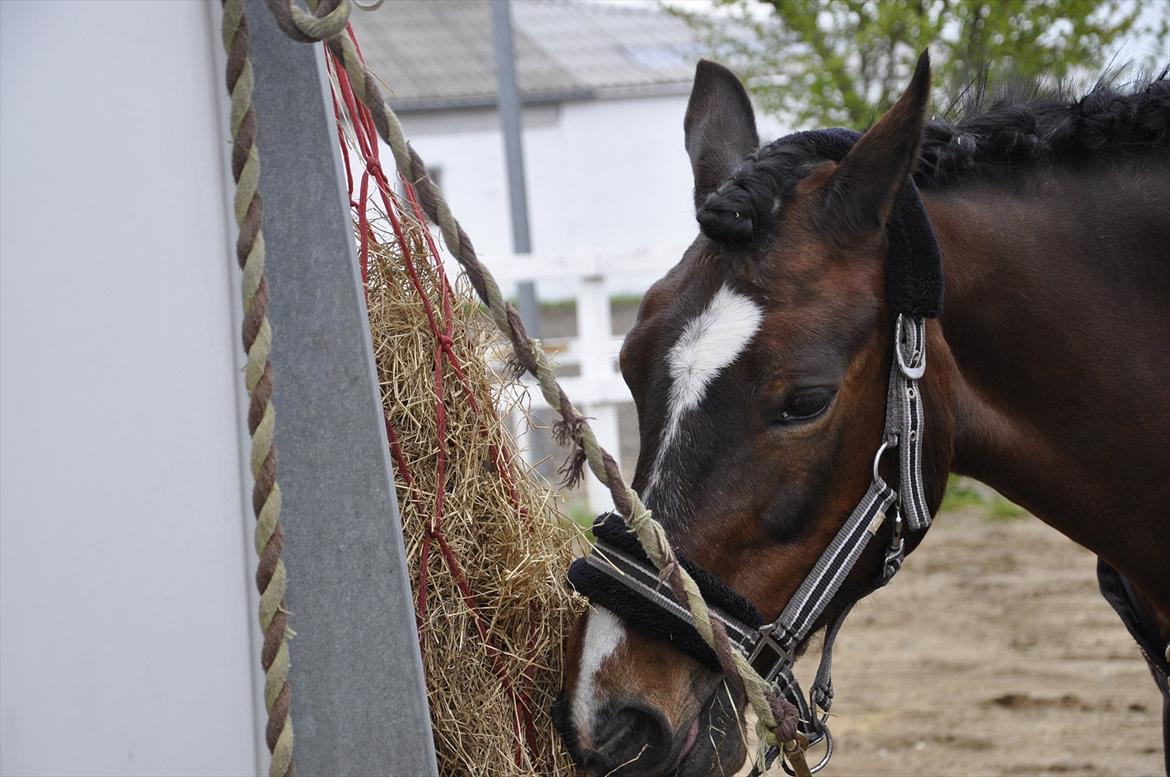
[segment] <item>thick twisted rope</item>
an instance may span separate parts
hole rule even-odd
[[[224,0],[222,35],[227,58],[226,83],[231,96],[232,174],[236,184],[234,210],[239,232],[235,249],[243,274],[243,343],[247,358],[245,383],[249,396],[248,426],[251,437],[251,469],[254,477],[253,508],[256,516],[255,543],[259,559],[255,580],[261,595],[259,617],[264,639],[260,661],[265,673],[265,700],[268,716],[266,739],[271,754],[270,777],[293,777],[293,728],[290,714],[291,694],[289,683],[288,616],[284,601],[287,574],[282,559],[283,531],[280,521],[281,493],[277,480],[277,450],[275,440],[275,410],[272,402],[273,372],[271,361],[272,330],[267,318],[268,288],[264,267],[265,245],[262,230],[262,200],[259,190],[260,162],[256,139],[257,118],[252,103],[254,76],[249,54],[250,38],[244,11],[244,0]]]
[[[350,11],[350,0],[321,0],[314,4],[314,14],[308,14],[290,0],[266,0],[267,5],[279,26],[288,36],[300,42],[317,42],[341,33],[347,25]]]
[[[424,212],[439,227],[447,247],[460,264],[496,326],[510,339],[517,363],[536,380],[544,399],[561,415],[556,425],[559,438],[574,445],[576,459],[567,472],[571,480],[586,462],[594,475],[608,488],[617,509],[675,595],[692,612],[699,635],[714,650],[729,681],[742,689],[757,717],[761,742],[776,742],[777,718],[789,718],[790,704],[776,696],[770,684],[751,667],[745,656],[731,646],[723,626],[712,618],[696,583],[678,562],[664,530],[625,481],[614,458],[601,447],[585,417],[578,412],[555,377],[554,369],[538,341],[529,338],[519,314],[505,299],[492,275],[479,261],[470,238],[457,221],[418,153],[410,146],[398,118],[382,96],[375,76],[365,65],[349,37],[340,33],[322,37],[329,52],[347,73],[356,97],[369,110],[379,135],[390,146],[399,174],[414,187]],[[303,27],[292,33],[280,19],[291,15],[292,0],[265,0],[287,34],[297,40],[306,40]],[[346,0],[308,0],[318,15],[330,16],[340,11]]]

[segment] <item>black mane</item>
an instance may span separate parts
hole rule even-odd
[[[976,111],[954,122],[935,118],[924,126],[916,184],[925,189],[942,188],[970,178],[995,177],[1045,165],[1074,165],[1107,157],[1165,154],[1170,150],[1170,80],[1165,69],[1159,76],[1129,91],[1120,91],[1104,81],[1078,100],[1059,95],[1022,97],[1009,95],[993,101],[989,109]],[[975,100],[976,108],[984,99]]]
[[[1001,178],[1045,166],[1062,165],[1073,166],[1108,158],[1170,156],[1170,68],[1130,91],[1121,91],[1103,81],[1081,98],[1074,100],[1059,96],[1001,97],[984,110],[975,99],[969,115],[956,121],[934,118],[924,126],[915,183],[924,190],[937,190],[968,180]],[[798,133],[767,144],[752,154],[698,208],[697,217],[704,234],[720,243],[745,246],[765,237],[779,207],[809,170],[827,158],[809,136],[817,133]]]

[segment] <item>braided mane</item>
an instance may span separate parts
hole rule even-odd
[[[992,177],[1042,165],[1078,164],[1105,156],[1165,154],[1170,151],[1170,82],[1166,71],[1129,92],[1121,91],[1103,81],[1080,99],[1072,100],[1060,95],[1023,99],[1007,96],[994,101],[990,108],[953,122],[935,118],[924,126],[915,181],[923,189],[942,188],[973,177]]]
[[[981,109],[982,98],[974,100],[968,116],[957,120],[934,118],[923,127],[919,161],[913,180],[923,190],[938,190],[971,180],[1000,178],[1045,166],[1074,166],[1103,159],[1127,157],[1170,157],[1170,79],[1167,70],[1130,91],[1120,91],[1104,81],[1078,100],[1060,96],[1000,97],[987,109]],[[825,157],[804,132],[767,144],[752,154],[699,207],[697,217],[703,232],[712,240],[743,246],[765,236],[781,204],[790,197],[797,183]]]

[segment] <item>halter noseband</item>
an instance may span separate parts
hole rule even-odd
[[[897,313],[883,436],[873,458],[873,479],[868,489],[778,617],[766,624],[754,605],[710,573],[681,557],[680,561],[696,581],[713,617],[721,621],[734,648],[800,712],[799,730],[812,745],[825,741],[825,754],[811,772],[822,770],[833,754],[832,738],[825,721],[833,700],[831,669],[833,644],[847,614],[861,597],[850,602],[827,626],[820,663],[807,700],[793,673],[796,649],[809,634],[874,536],[888,520],[893,528],[878,578],[862,596],[885,585],[902,566],[904,555],[903,529],[924,532],[932,520],[924,495],[921,459],[924,418],[918,382],[926,368],[925,318],[941,313],[942,285],[941,255],[927,216],[913,183],[908,182],[898,196],[888,227],[887,295],[891,309]],[[715,670],[719,660],[697,634],[691,612],[674,598],[618,515],[602,515],[593,526],[597,540],[592,553],[572,563],[568,578],[577,590],[633,626],[670,643]],[[808,142],[824,158],[840,160],[859,135],[843,130],[824,130],[790,136],[775,142]],[[898,449],[897,489],[880,477],[879,467],[886,452]],[[769,767],[778,755],[779,747],[770,747],[765,760]]]

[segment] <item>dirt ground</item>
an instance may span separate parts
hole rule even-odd
[[[1159,695],[1135,645],[1118,618],[1097,592],[1094,556],[1031,516],[994,521],[979,507],[941,514],[924,542],[890,585],[859,604],[839,637],[834,665],[836,751],[828,775],[1163,775]],[[813,650],[801,664],[816,664]]]

